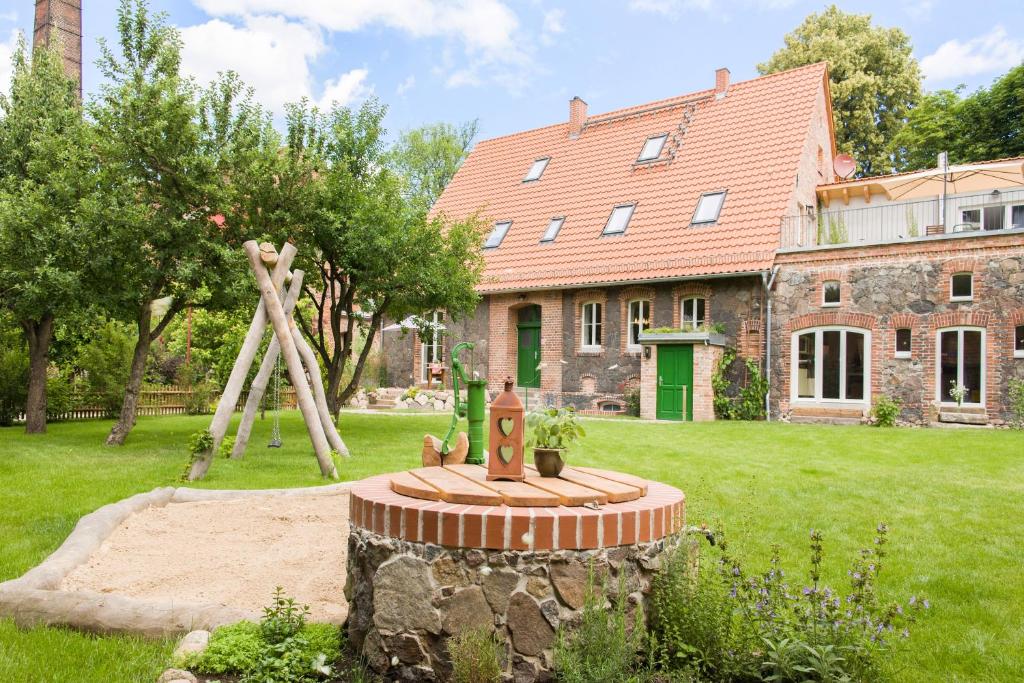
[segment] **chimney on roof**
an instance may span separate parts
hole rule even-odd
[[[587,119],[587,103],[579,97],[575,96],[570,100],[569,107],[569,134],[570,138],[575,138],[579,136]]]
[[[68,76],[77,82],[79,99],[82,95],[82,15],[81,0],[36,0],[33,37],[33,49],[43,45],[47,45],[54,36],[60,41],[65,70]]]
[[[715,91],[716,98],[720,99],[726,95],[729,85],[730,72],[728,68],[723,67],[716,70],[715,74],[716,78]]]

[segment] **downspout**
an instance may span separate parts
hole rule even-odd
[[[765,376],[767,387],[765,398],[765,409],[766,421],[771,422],[770,404],[771,384],[771,342],[772,306],[771,291],[776,277],[779,270],[779,266],[773,266],[769,280],[767,273],[762,272],[762,280],[765,290],[766,309],[765,330]]]

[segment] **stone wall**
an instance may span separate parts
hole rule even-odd
[[[1024,378],[1024,359],[1013,357],[1013,326],[1024,320],[1024,247],[1020,235],[994,233],[990,235],[962,235],[927,238],[894,245],[823,249],[779,254],[780,269],[773,294],[772,367],[772,414],[785,416],[790,411],[791,339],[794,331],[811,326],[842,325],[865,329],[871,333],[871,399],[883,394],[902,400],[902,421],[925,424],[936,419],[936,334],[943,327],[974,326],[985,330],[985,404],[990,422],[999,423],[1011,419],[1008,395],[1010,378]],[[972,272],[974,285],[973,301],[964,302],[950,301],[949,279],[954,272]],[[841,282],[841,301],[838,307],[822,306],[822,282],[833,278]],[[911,328],[912,346],[910,358],[895,357],[895,329]]]
[[[474,627],[497,633],[503,648],[502,665],[508,679],[523,683],[553,680],[553,649],[558,627],[570,628],[580,620],[591,567],[599,588],[610,602],[624,589],[629,613],[645,612],[653,574],[660,566],[664,552],[679,543],[678,534],[654,542],[586,551],[520,552],[446,548],[436,545],[404,541],[352,526],[349,538],[346,596],[350,605],[348,633],[351,644],[366,657],[372,669],[392,680],[425,681],[446,680],[452,671],[446,640]]]

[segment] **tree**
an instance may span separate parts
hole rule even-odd
[[[775,52],[767,62],[757,65],[760,74],[768,74],[820,62],[828,62],[834,126],[838,151],[852,155],[858,162],[860,176],[889,173],[894,166],[890,151],[892,142],[921,93],[919,65],[913,56],[909,38],[901,29],[873,26],[870,15],[847,14],[833,5],[820,14],[812,13],[792,32],[784,36],[785,47]]]
[[[457,126],[447,123],[435,123],[407,131],[401,135],[390,155],[395,171],[406,180],[405,194],[408,198],[426,208],[431,207],[455,174],[469,152],[478,130],[478,120],[472,120]]]
[[[383,318],[396,319],[427,310],[445,309],[452,318],[474,311],[478,298],[474,288],[482,270],[481,229],[478,220],[448,221],[443,216],[428,218],[422,195],[406,196],[404,181],[388,166],[382,124],[385,108],[373,99],[354,110],[336,106],[324,114],[304,102],[288,107],[288,148],[280,158],[284,169],[276,176],[278,191],[289,200],[279,202],[276,240],[293,239],[299,251],[297,266],[307,272],[304,289],[314,307],[311,315],[295,311],[301,328],[326,368],[328,402],[333,413],[354,393]],[[357,358],[351,359],[359,334],[364,342]],[[345,380],[349,360],[353,362],[351,375]]]
[[[138,333],[120,416],[107,438],[108,445],[121,445],[133,426],[149,348],[179,312],[188,306],[228,309],[243,291],[251,290],[237,236],[232,185],[235,164],[248,158],[246,150],[260,139],[267,118],[250,100],[250,94],[233,74],[226,74],[204,91],[180,74],[181,39],[162,14],[150,15],[145,0],[123,0],[118,11],[120,55],[101,40],[100,68],[106,80],[91,110],[97,124],[100,153],[103,160],[100,183],[104,190],[102,206],[93,207],[96,221],[106,227],[99,247],[105,258],[95,261],[97,279],[104,279],[109,313],[137,325]]]
[[[92,241],[81,218],[81,205],[89,190],[95,164],[91,157],[88,126],[83,121],[75,82],[66,75],[58,46],[37,49],[29,61],[25,41],[20,40],[13,59],[13,77],[9,95],[0,95],[0,289],[0,306],[9,311],[19,324],[28,343],[29,373],[25,408],[27,433],[41,433],[46,431],[47,397],[47,370],[56,319],[80,305],[88,289],[82,282],[83,269]]]
[[[1024,155],[1024,64],[1012,69],[994,82],[990,88],[981,88],[966,97],[962,96],[963,85],[954,90],[941,90],[926,94],[909,115],[907,123],[894,140],[894,152],[901,168],[906,170],[934,167],[938,153],[945,151],[949,153],[949,162],[960,163]]]

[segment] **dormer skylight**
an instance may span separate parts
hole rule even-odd
[[[551,220],[541,239],[541,242],[551,242],[555,240],[565,220],[565,217],[556,217],[551,219]]]
[[[691,224],[707,224],[717,222],[724,200],[726,193],[725,191],[718,191],[702,194],[700,198],[692,219]]]
[[[541,158],[534,161],[525,177],[523,178],[523,182],[526,182],[539,180],[545,169],[551,157],[544,157],[546,158]]]
[[[668,136],[668,133],[658,135],[649,137],[646,141],[636,162],[643,162],[655,160],[660,157],[663,148]]]
[[[602,234],[605,235],[612,235],[621,234],[625,232],[627,228],[636,204],[626,204],[618,205],[613,208]]]
[[[495,248],[500,245],[507,234],[512,223],[511,221],[503,221],[495,223],[494,227],[484,244],[484,248]]]

